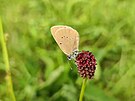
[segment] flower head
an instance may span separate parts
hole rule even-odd
[[[78,54],[76,58],[76,62],[78,70],[79,73],[81,77],[86,78],[87,78],[91,79],[94,75],[96,67],[96,60],[94,56],[91,52],[87,51],[82,51],[82,52]]]

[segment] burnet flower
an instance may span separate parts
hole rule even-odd
[[[91,52],[87,51],[83,51],[79,53],[76,58],[76,61],[75,61],[77,65],[78,70],[78,74],[79,73],[81,77],[85,78],[89,78],[89,79],[93,78],[96,68],[96,60],[94,56]]]

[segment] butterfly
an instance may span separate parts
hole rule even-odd
[[[79,48],[78,50],[79,44],[79,33],[74,29],[68,26],[60,25],[56,26],[51,27],[51,32],[53,37],[60,48],[67,56],[69,60],[70,60],[76,57],[79,52]]]

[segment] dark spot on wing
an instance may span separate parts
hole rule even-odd
[[[61,41],[60,44],[62,44]]]

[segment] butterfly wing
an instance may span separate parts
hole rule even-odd
[[[73,29],[71,27],[62,25],[57,25],[59,26],[55,26],[51,27],[51,32],[53,36],[57,30],[61,28],[69,28]]]
[[[60,26],[55,26],[51,27],[51,32],[53,36],[57,30],[61,28],[65,28],[65,26],[59,25]]]
[[[65,54],[69,56],[74,50],[78,50],[79,39],[79,35],[77,31],[70,27],[66,26],[63,27],[62,25],[61,27],[57,29],[56,27],[53,31],[51,31],[54,38],[60,48]]]

